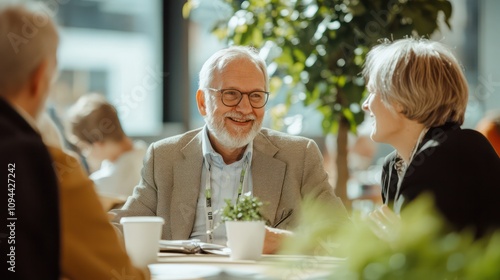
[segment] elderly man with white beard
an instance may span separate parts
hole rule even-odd
[[[159,216],[165,219],[161,239],[173,240],[196,239],[206,242],[225,245],[227,240],[224,226],[212,227],[220,223],[220,210],[224,205],[224,200],[229,199],[235,202],[241,193],[250,193],[264,202],[263,216],[268,221],[263,253],[274,253],[278,250],[282,240],[297,224],[301,202],[306,196],[333,204],[338,208],[337,214],[340,224],[349,218],[340,199],[335,196],[323,166],[322,156],[316,143],[310,139],[290,135],[262,127],[266,104],[269,96],[269,79],[264,61],[253,48],[234,46],[216,52],[204,64],[199,74],[199,88],[196,93],[197,106],[206,123],[204,127],[153,143],[146,154],[141,180],[121,210],[112,210],[116,215],[113,221],[118,228],[120,218],[124,216]],[[206,192],[210,192],[211,206],[215,215],[208,215]]]

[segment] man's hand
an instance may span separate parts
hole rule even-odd
[[[279,229],[268,227],[266,225],[266,230],[265,237],[264,241],[263,254],[274,254],[279,250],[284,239],[292,234],[292,232],[290,231]]]
[[[108,212],[107,211],[107,216],[109,221],[111,222],[116,216],[116,213]]]

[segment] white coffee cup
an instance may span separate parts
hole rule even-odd
[[[132,217],[122,217],[120,222],[123,226],[123,230],[126,250],[132,262],[136,267],[145,268],[149,264],[157,262],[157,256],[159,249],[159,241],[161,237],[162,230],[162,226],[165,220],[161,217],[151,216],[134,216]]]

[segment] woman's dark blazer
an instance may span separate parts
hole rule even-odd
[[[382,195],[384,202],[389,200],[389,205],[397,213],[409,202],[425,192],[431,193],[434,197],[437,208],[454,228],[459,230],[471,226],[475,228],[477,237],[482,235],[490,228],[500,228],[500,159],[486,138],[474,130],[462,129],[456,124],[449,123],[443,126],[431,128],[424,137],[413,160],[408,168],[401,186],[399,195],[396,197],[398,177],[395,169],[396,151],[387,156],[383,167],[382,178]]]

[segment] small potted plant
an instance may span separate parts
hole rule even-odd
[[[236,260],[256,260],[261,257],[264,242],[265,232],[265,223],[261,211],[263,204],[257,197],[253,197],[249,192],[240,196],[237,202],[234,205],[229,199],[225,199],[226,205],[222,210],[221,219],[225,223],[228,240],[228,245],[231,250],[231,259]]]

